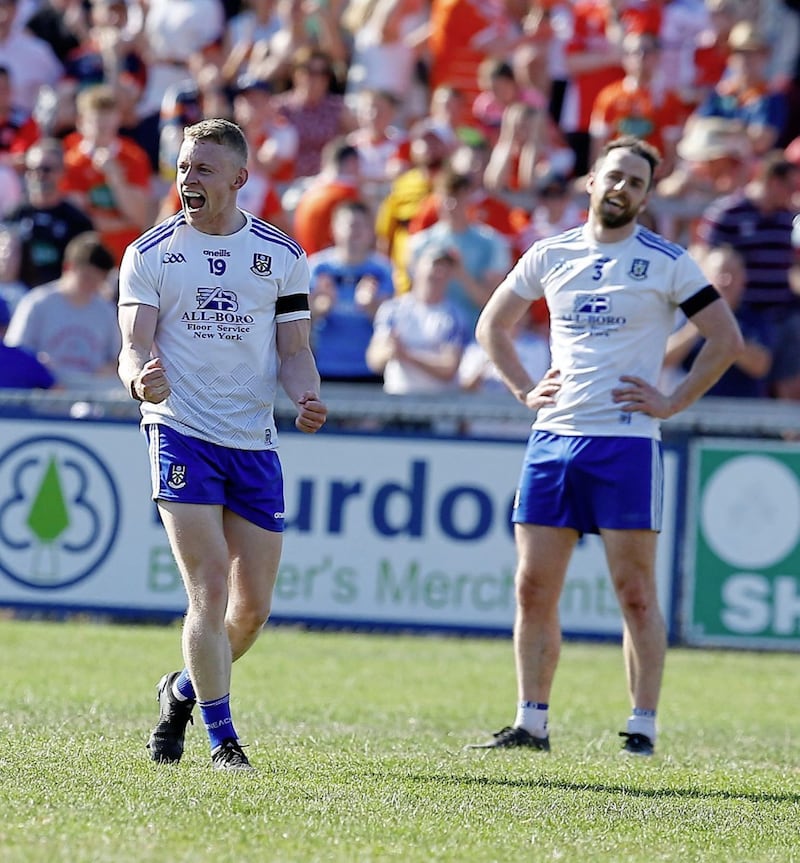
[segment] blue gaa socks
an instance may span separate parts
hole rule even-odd
[[[178,700],[189,700],[196,701],[196,696],[195,691],[189,675],[188,669],[184,668],[180,673],[173,683],[172,691]]]
[[[532,735],[539,738],[547,737],[548,733],[548,704],[529,701],[520,701],[518,704],[514,727],[521,727]]]
[[[212,753],[225,739],[238,737],[232,722],[230,707],[230,695],[227,694],[221,698],[207,702],[198,702],[202,718],[209,737]]]

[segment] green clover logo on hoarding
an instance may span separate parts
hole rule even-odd
[[[67,587],[89,576],[107,556],[117,535],[120,517],[120,503],[111,473],[95,452],[67,437],[43,436],[30,438],[16,444],[0,455],[0,571],[13,580],[30,588],[49,590]]]

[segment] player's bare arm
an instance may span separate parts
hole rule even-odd
[[[277,325],[277,349],[280,360],[280,382],[288,396],[296,405],[298,412],[295,425],[298,430],[305,433],[314,433],[324,425],[327,417],[327,408],[320,398],[320,378],[310,346],[310,320],[305,319],[296,321],[284,322]]]
[[[702,396],[724,373],[737,358],[743,349],[744,344],[738,325],[728,304],[721,298],[711,303],[691,317],[691,321],[704,338],[705,342],[687,375],[671,394],[667,395],[646,381],[636,376],[620,376],[621,386],[615,389],[611,395],[624,412],[642,412],[657,418],[666,419],[689,406]]]
[[[118,372],[120,378],[134,399],[156,403],[160,403],[168,397],[171,390],[164,366],[159,358],[152,358],[151,352],[158,316],[158,309],[144,304],[119,306],[119,322],[122,346],[119,357]]]
[[[561,386],[559,372],[552,368],[537,382],[533,381],[519,359],[513,340],[514,328],[529,308],[530,302],[512,291],[498,289],[492,295],[480,315],[476,329],[476,338],[498,370],[506,385],[516,398],[532,410],[553,404]]]

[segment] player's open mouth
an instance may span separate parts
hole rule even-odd
[[[196,210],[201,208],[204,204],[206,199],[203,195],[197,192],[183,190],[183,199],[187,208],[191,210]]]

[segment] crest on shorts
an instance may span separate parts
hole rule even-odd
[[[632,261],[629,274],[632,278],[639,280],[646,278],[649,265],[649,260],[638,258],[634,258]]]
[[[170,488],[177,490],[184,488],[186,485],[186,465],[180,464],[172,464],[169,468],[167,484]]]
[[[250,269],[256,276],[265,277],[271,275],[271,264],[272,260],[271,256],[259,253],[254,253],[253,258],[253,264]]]

